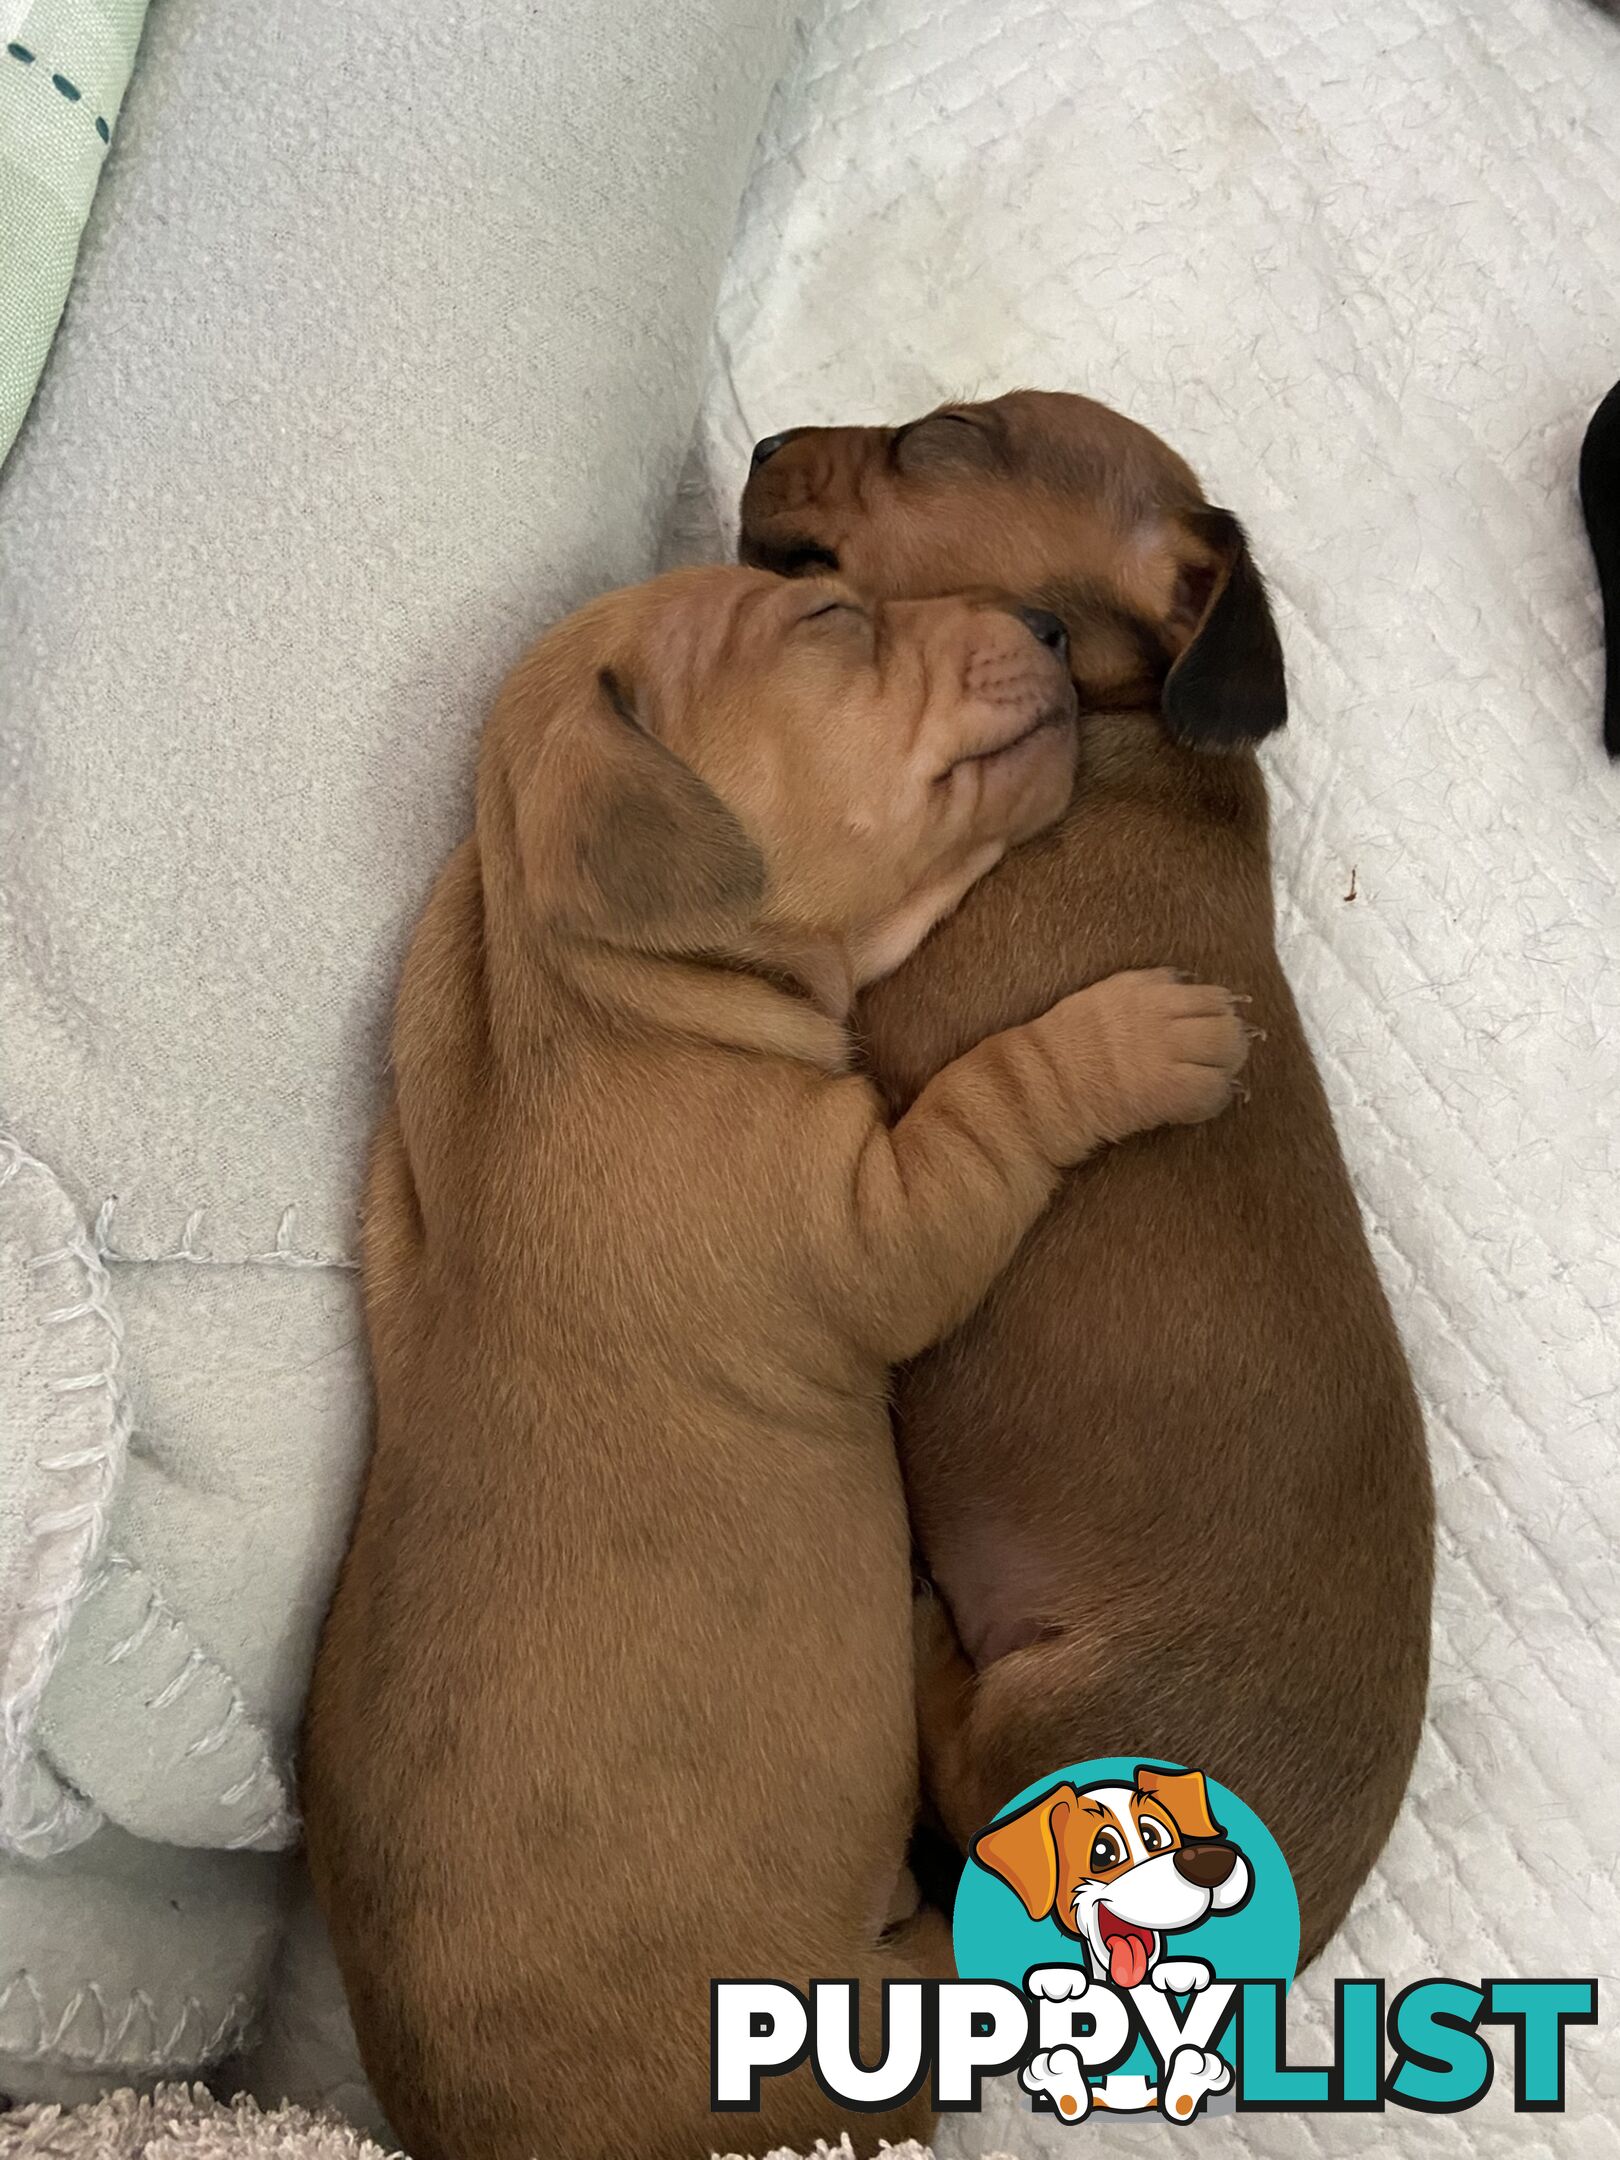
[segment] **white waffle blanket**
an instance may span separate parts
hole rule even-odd
[[[722,512],[735,496],[751,438],[796,423],[888,418],[1020,383],[1088,390],[1159,428],[1248,522],[1277,599],[1294,689],[1292,726],[1269,751],[1283,940],[1425,1401],[1441,1500],[1432,1721],[1399,1830],[1342,1937],[1298,1991],[1296,2060],[1325,2059],[1334,1975],[1611,1975],[1620,1961],[1620,1417],[1620,782],[1598,750],[1600,622],[1573,490],[1582,422],[1620,367],[1620,20],[1572,0],[832,0],[828,0],[809,15],[796,70],[779,89],[733,252],[700,446],[704,479]],[[1600,1991],[1600,2027],[1571,2036],[1568,2115],[1514,2117],[1507,2071],[1479,2110],[1457,2117],[1239,2117],[1191,2131],[1208,2153],[1620,2154],[1620,2057]],[[1001,2113],[943,2131],[946,2144],[1043,2152],[1107,2133],[1132,2151],[1181,2134],[1166,2124],[1070,2130]]]

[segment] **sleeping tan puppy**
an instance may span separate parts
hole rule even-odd
[[[303,1775],[311,1858],[376,2091],[416,2160],[700,2159],[711,2150],[927,2135],[926,2097],[888,2115],[843,2115],[802,2070],[766,2084],[759,2117],[709,2113],[709,1987],[716,1977],[858,1977],[877,2053],[880,1977],[948,1970],[944,1921],[906,1912],[905,1848],[917,1801],[908,1530],[888,1424],[885,1374],[965,1316],[1043,1207],[1061,1167],[1136,1126],[1219,1111],[1246,1043],[1228,996],[1148,972],[1103,985],[958,1058],[893,1129],[851,1062],[844,1017],[853,989],[899,962],[1003,852],[1060,813],[1072,786],[1073,700],[1054,620],[960,600],[867,609],[842,588],[715,569],[608,596],[549,634],[511,676],[484,737],[474,833],[444,871],[410,949],[396,1013],[395,1092],[370,1167],[363,1277],[379,1404],[375,1458],[317,1665]]]
[[[803,429],[761,444],[743,504],[744,554],[784,569],[834,565],[863,592],[892,598],[984,581],[1063,617],[1085,717],[1076,800],[1066,820],[988,879],[914,961],[863,1003],[858,1017],[877,1073],[901,1107],[968,1042],[1029,1017],[1077,986],[1165,954],[1252,997],[1249,1016],[1269,1035],[1242,1111],[1202,1132],[1152,1135],[1076,1174],[970,1325],[906,1376],[898,1402],[902,1460],[920,1544],[961,1636],[964,1663],[935,1610],[928,1781],[959,1844],[1024,1786],[1082,1758],[1135,1753],[1209,1772],[1259,1810],[1295,1874],[1307,1959],[1337,1926],[1390,1830],[1421,1728],[1429,1635],[1432,1505],[1421,1420],[1312,1058],[1275,948],[1265,783],[1252,746],[1286,717],[1282,655],[1262,585],[1235,517],[1208,504],[1188,466],[1144,427],[1079,396],[1021,392],[893,428]]]

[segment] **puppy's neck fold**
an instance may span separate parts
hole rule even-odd
[[[816,947],[789,953],[770,950],[662,955],[639,953],[601,943],[580,943],[552,956],[577,991],[599,1010],[610,1011],[633,1026],[766,1056],[786,1057],[837,1072],[850,1063],[850,1043],[845,1021],[853,993],[847,962]]]

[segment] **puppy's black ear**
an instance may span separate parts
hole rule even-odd
[[[1219,751],[1261,739],[1286,723],[1287,695],[1282,649],[1262,578],[1253,561],[1242,526],[1230,512],[1210,506],[1187,514],[1184,521],[1195,537],[1213,552],[1213,558],[1182,566],[1172,618],[1190,626],[1191,635],[1166,677],[1161,701],[1171,736],[1186,747]]]

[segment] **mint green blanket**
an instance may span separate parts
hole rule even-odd
[[[0,0],[0,459],[8,452],[36,389],[66,299],[83,229],[128,82],[148,0]]]

